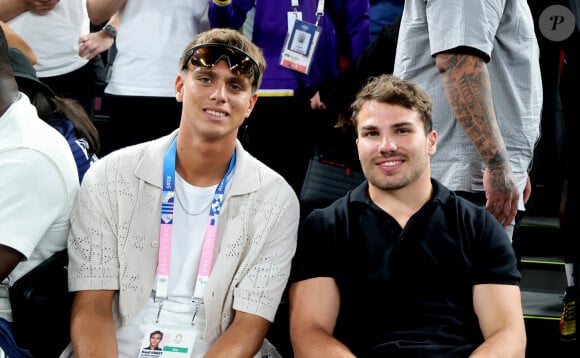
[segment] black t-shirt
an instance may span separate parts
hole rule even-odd
[[[518,285],[521,277],[517,267],[517,259],[508,236],[494,217],[485,209],[455,195],[433,179],[434,197],[411,217],[404,229],[388,214],[371,202],[366,193],[368,186],[367,181],[327,208],[314,210],[300,227],[298,246],[292,265],[290,283],[315,277],[333,277],[340,291],[340,309],[334,333],[335,337],[345,344],[359,357],[384,357],[388,352],[400,357],[414,356],[435,357],[468,356],[483,340],[473,307],[472,290],[474,285],[488,283]]]

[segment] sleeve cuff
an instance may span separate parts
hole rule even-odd
[[[213,0],[213,4],[214,3],[219,6],[226,6],[230,5],[232,0]]]

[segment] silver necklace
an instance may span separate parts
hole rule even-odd
[[[211,204],[215,187],[207,188],[200,188],[191,186],[182,179],[181,181],[181,185],[177,185],[175,189],[175,195],[179,204],[183,211],[189,215],[197,215],[207,210]],[[188,190],[188,186],[197,191]]]

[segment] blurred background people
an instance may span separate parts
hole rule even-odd
[[[79,38],[90,33],[91,29],[85,0],[35,1],[25,0],[15,0],[0,2],[0,20],[6,21],[9,26],[33,49],[39,61],[34,65],[39,79],[50,87],[57,95],[77,100],[84,108],[91,119],[94,111],[94,99],[102,93],[105,83],[104,63],[101,56],[96,56],[89,60],[79,54]],[[32,5],[45,4],[40,10]]]
[[[100,147],[99,132],[82,106],[73,99],[56,96],[54,92],[37,78],[33,66],[23,52],[16,48],[10,46],[9,51],[10,62],[20,91],[28,96],[32,104],[36,107],[39,117],[61,133],[66,138],[74,157],[77,167],[80,182],[83,178],[85,173],[92,164],[98,160],[97,154]]]

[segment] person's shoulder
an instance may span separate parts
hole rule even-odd
[[[23,127],[23,134],[21,146],[22,149],[29,149],[38,153],[37,160],[46,160],[53,164],[62,174],[63,178],[72,180],[72,178],[77,179],[78,186],[78,173],[76,163],[66,139],[55,129],[37,117],[36,119],[30,119],[25,127]],[[30,162],[30,167],[34,167],[34,162]]]
[[[68,148],[68,144],[62,135],[54,128],[38,117],[36,109],[30,102],[27,96],[21,93],[20,98],[11,105],[5,113],[6,119],[14,127],[10,130],[14,133],[14,137],[18,135],[19,145],[39,149],[50,152],[51,149],[61,149]]]
[[[142,159],[147,149],[147,143],[141,143],[117,149],[99,158],[93,162],[90,168],[90,171],[106,170],[112,170],[116,171],[119,170],[123,171],[128,170],[133,171],[136,166]]]
[[[471,201],[459,195],[434,178],[430,178],[432,183],[434,192],[433,195],[433,200],[440,202],[442,206],[452,206],[460,209],[465,211],[474,212],[485,211],[485,207],[478,205]]]
[[[234,173],[235,178],[232,184],[230,192],[232,196],[243,200],[246,205],[256,205],[263,211],[268,213],[268,215],[283,215],[285,220],[298,221],[300,213],[300,205],[298,197],[294,190],[284,177],[257,159],[247,152],[240,153],[240,163],[236,162],[236,170]],[[245,200],[250,197],[253,199]]]
[[[110,152],[105,155],[100,157],[99,161],[112,162],[112,161],[121,162],[125,161],[129,163],[136,161],[141,161],[146,156],[151,156],[160,157],[163,161],[163,156],[169,146],[170,142],[167,135],[159,138],[148,141],[122,147]]]
[[[332,222],[346,221],[353,215],[357,215],[368,206],[369,202],[367,200],[365,195],[366,191],[366,185],[362,184],[337,198],[332,202],[312,209],[307,216],[308,220],[318,220]]]
[[[257,165],[256,167],[260,185],[259,190],[266,196],[276,195],[278,200],[295,202],[298,206],[298,196],[292,187],[283,176],[265,164],[257,160]]]
[[[265,185],[269,185],[271,184],[278,185],[282,182],[284,186],[288,185],[288,189],[290,186],[282,175],[270,167],[266,164],[255,158],[253,158],[257,172],[261,179],[263,179],[262,183]]]
[[[157,173],[160,181],[162,176],[164,155],[170,143],[170,138],[166,136],[157,139],[128,146],[110,152],[94,161],[86,172],[83,178],[83,185],[87,184],[101,184],[104,178],[110,183],[116,182],[119,185],[125,185],[128,183],[133,183],[141,178],[145,178],[146,181],[155,182]]]
[[[100,157],[100,161],[112,161],[127,160],[133,157],[138,156],[143,154],[143,152],[146,148],[146,143],[140,143],[138,144],[131,145],[116,149]]]
[[[477,227],[486,227],[489,229],[503,231],[503,229],[499,223],[491,213],[487,209],[484,205],[477,204],[463,197],[452,191],[434,179],[432,179],[435,190],[434,199],[440,202],[443,210],[448,216],[452,216],[458,219],[463,225]]]

